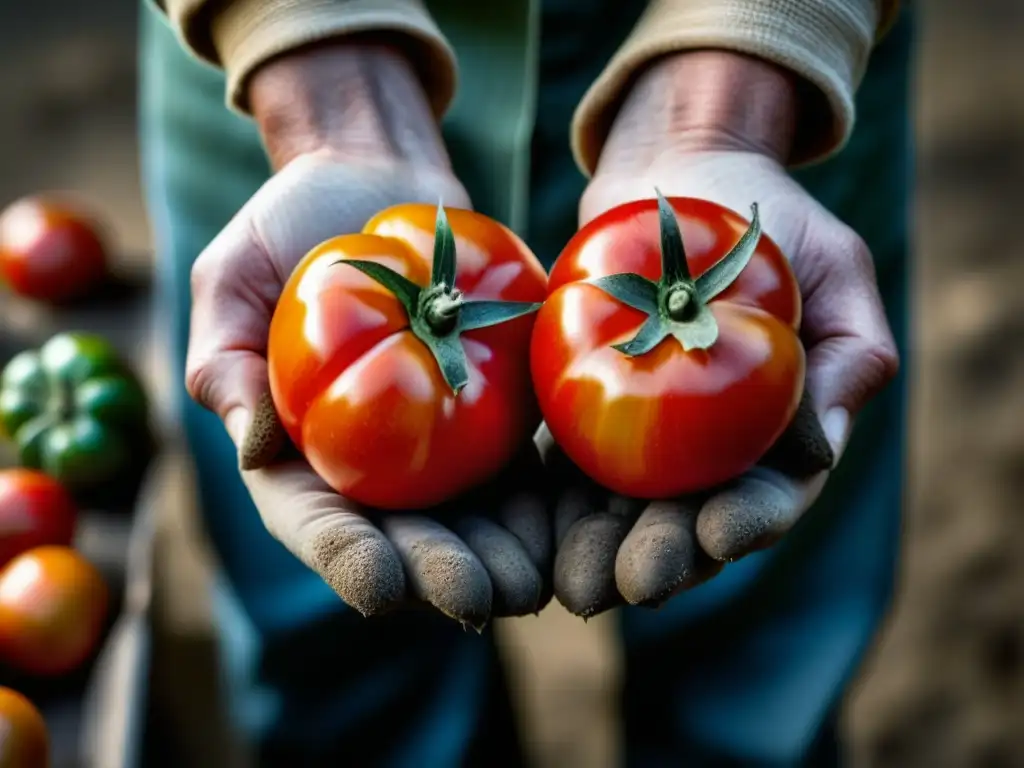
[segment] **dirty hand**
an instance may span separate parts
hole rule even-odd
[[[242,477],[269,532],[328,583],[346,603],[365,615],[378,614],[407,603],[429,604],[451,617],[479,629],[493,616],[535,613],[550,596],[550,522],[539,492],[522,479],[539,477],[534,449],[509,471],[514,492],[501,492],[505,479],[440,513],[454,522],[452,531],[426,514],[384,514],[379,517],[333,492],[301,458],[279,456],[287,442],[269,397],[266,350],[271,317],[288,275],[311,248],[332,236],[359,231],[375,213],[396,203],[415,201],[469,208],[467,193],[453,176],[430,109],[413,72],[402,56],[382,46],[333,44],[285,57],[259,71],[250,86],[250,101],[276,172],[197,259],[192,274],[193,302],[186,385],[193,398],[219,415],[239,449]]]
[[[793,124],[785,118],[795,98],[788,76],[759,62],[725,53],[707,52],[667,60],[641,78],[619,115],[580,207],[580,225],[612,207],[633,200],[653,197],[656,187],[665,195],[708,199],[744,214],[757,202],[763,229],[791,260],[804,300],[801,336],[808,354],[805,396],[793,424],[757,467],[715,491],[688,498],[649,502],[615,497],[582,478],[543,430],[537,438],[547,464],[568,489],[556,513],[555,594],[572,613],[590,617],[622,603],[658,606],[676,593],[710,578],[726,563],[773,544],[790,529],[817,498],[847,442],[854,415],[894,376],[899,361],[878,291],[871,256],[864,242],[788,176],[781,161],[788,155]],[[707,89],[724,82],[730,86],[715,105],[709,107]]]

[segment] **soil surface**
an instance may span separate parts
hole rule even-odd
[[[918,77],[919,197],[917,220],[911,479],[901,586],[893,617],[852,695],[845,723],[858,766],[1024,766],[1024,534],[1017,493],[1024,490],[1024,293],[1024,229],[1019,228],[1024,192],[1023,4],[1014,0],[931,0],[922,4]],[[37,0],[0,4],[0,204],[27,192],[52,188],[84,191],[111,224],[126,272],[149,269],[149,234],[139,194],[135,130],[135,5],[121,0]],[[500,627],[538,766],[610,766],[618,736],[614,724],[616,652],[608,617],[584,625],[554,606],[535,619],[507,622]],[[201,594],[203,551],[190,509],[185,463],[178,481],[170,483],[161,536],[159,624],[165,631],[156,656],[161,667],[155,681],[160,730],[177,765],[227,765],[226,759],[199,756],[217,740],[203,734],[215,719],[210,697],[195,696],[212,677],[208,622]],[[155,350],[149,376],[161,395],[170,385]]]

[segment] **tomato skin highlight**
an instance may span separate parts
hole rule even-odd
[[[596,482],[620,494],[645,499],[668,498],[705,489],[734,478],[754,465],[789,425],[802,395],[806,356],[797,334],[801,308],[799,288],[788,263],[775,244],[763,235],[752,258],[737,280],[709,303],[719,327],[719,338],[709,349],[687,351],[671,336],[647,353],[632,358],[610,346],[633,338],[646,316],[583,280],[630,271],[656,281],[661,277],[659,226],[656,201],[644,199],[612,209],[583,227],[564,249],[551,272],[548,300],[537,315],[531,352],[531,369],[539,404],[552,436],[574,463]],[[696,278],[720,259],[736,244],[748,225],[740,216],[709,201],[671,198],[683,235],[690,272]]]
[[[108,587],[97,569],[74,550],[67,547],[45,546],[30,550],[13,559],[0,573],[0,656],[11,665],[27,673],[40,676],[57,676],[71,672],[85,662],[96,648],[104,629],[110,602]]]
[[[70,546],[74,536],[77,519],[77,507],[68,491],[57,481],[41,472],[27,469],[2,469],[0,473],[0,569],[18,555],[37,546],[50,545]]]
[[[0,213],[0,276],[16,294],[36,300],[58,303],[81,297],[101,283],[108,276],[108,259],[105,247],[93,223],[72,208],[60,202],[39,197],[30,197],[14,202]]]
[[[410,331],[408,315],[393,294],[359,271],[335,262],[350,259],[381,262],[422,287],[429,283],[437,208],[431,205],[409,204],[386,209],[371,220],[360,234],[339,236],[319,245],[303,259],[288,280],[272,320],[268,348],[269,377],[275,406],[288,434],[320,476],[341,495],[377,509],[420,509],[439,504],[487,480],[499,471],[531,437],[540,419],[530,380],[529,351],[534,315],[527,315],[499,325],[465,332],[460,339],[470,365],[470,383],[455,397],[426,345]],[[446,209],[458,253],[456,286],[468,300],[544,301],[547,280],[542,265],[519,238],[501,224],[471,211]]]

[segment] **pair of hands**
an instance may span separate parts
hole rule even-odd
[[[340,232],[357,231],[377,211],[400,201],[445,202],[454,207],[470,207],[465,192],[452,176],[400,166],[356,165],[325,153],[300,156],[271,179],[199,258],[194,269],[192,329],[188,363],[188,391],[223,418],[244,459],[242,476],[270,533],[330,584],[347,604],[370,616],[409,602],[425,602],[456,619],[480,628],[489,618],[538,612],[554,592],[569,611],[588,617],[623,603],[655,605],[713,575],[725,563],[772,544],[794,524],[819,494],[829,472],[819,471],[823,458],[842,455],[853,415],[895,370],[895,354],[874,280],[871,258],[861,240],[805,193],[777,163],[755,152],[682,152],[655,176],[596,175],[581,203],[581,223],[620,203],[649,196],[655,185],[666,194],[707,198],[739,211],[757,199],[766,231],[792,259],[805,299],[803,334],[808,351],[808,391],[817,411],[805,401],[795,422],[765,463],[709,497],[642,503],[604,493],[566,461],[543,428],[538,435],[538,456],[526,455],[490,488],[430,515],[373,514],[337,495],[299,457],[267,465],[284,441],[269,399],[265,355],[268,326],[278,295],[295,264],[316,244]],[[543,458],[547,471],[538,473],[537,460]]]
[[[469,208],[472,202],[445,164],[364,152],[353,154],[326,148],[296,151],[199,257],[193,271],[193,309],[186,383],[193,398],[219,415],[240,451],[242,476],[269,532],[362,614],[372,615],[410,604],[428,604],[455,619],[480,629],[490,618],[537,613],[554,594],[573,613],[589,617],[624,603],[653,606],[715,574],[725,563],[772,544],[790,528],[818,496],[849,435],[853,416],[896,371],[897,358],[876,285],[870,255],[862,241],[796,184],[769,153],[750,146],[676,142],[653,157],[637,151],[626,104],[580,205],[580,225],[620,203],[651,196],[656,186],[666,195],[706,198],[741,212],[758,201],[765,230],[791,259],[804,296],[803,340],[808,351],[807,396],[792,427],[759,466],[717,491],[697,497],[647,503],[617,497],[594,485],[568,462],[542,427],[534,451],[528,451],[489,487],[425,515],[374,514],[335,494],[301,458],[278,456],[286,441],[270,401],[265,354],[270,320],[284,284],[295,265],[312,247],[337,234],[358,231],[373,214],[393,204],[413,201]]]

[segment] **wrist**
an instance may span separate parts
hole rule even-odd
[[[785,164],[792,150],[796,131],[800,89],[799,78],[772,63],[738,53],[716,50],[699,50],[670,55],[655,61],[640,74],[619,109],[600,156],[597,172],[649,167],[667,154],[681,152],[735,150],[761,153]]]
[[[377,159],[445,169],[450,167],[438,125],[422,85],[408,59],[398,49],[372,37],[350,36],[292,51],[263,64],[250,78],[247,97],[273,169],[280,169],[297,155],[324,150],[360,161]]]

